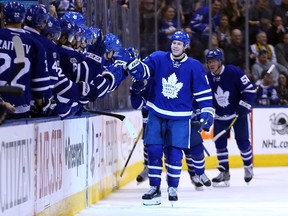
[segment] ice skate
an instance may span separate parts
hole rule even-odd
[[[190,176],[191,181],[194,186],[195,186],[195,190],[199,191],[203,191],[204,190],[204,186],[203,188],[204,184],[206,187],[210,187],[211,186],[211,182],[209,178],[207,177],[205,173],[199,176],[199,175]]]
[[[175,202],[178,201],[177,190],[177,188],[173,187],[168,187],[168,199],[171,203],[172,207],[173,207]]]
[[[138,185],[139,184],[143,182],[148,179],[148,167],[146,166],[144,166],[144,168],[139,175],[138,175],[136,179]]]
[[[217,167],[220,172],[220,174],[216,177],[212,179],[212,186],[215,187],[229,187],[230,185],[230,175],[229,170],[224,170],[226,169],[222,166],[219,166]]]
[[[244,179],[246,183],[249,183],[252,179],[254,174],[253,172],[253,168],[252,164],[248,166],[244,166]]]
[[[161,195],[160,186],[151,186],[148,192],[147,192],[142,196],[143,204],[144,205],[148,205],[146,206],[153,205],[160,205],[161,203]]]

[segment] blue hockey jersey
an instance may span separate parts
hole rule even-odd
[[[190,119],[193,112],[193,100],[195,99],[199,105],[200,109],[207,107],[212,107],[212,93],[205,72],[203,65],[198,61],[187,56],[187,55],[181,60],[174,60],[171,53],[169,52],[156,51],[142,61],[147,67],[152,78],[151,83],[151,90],[148,97],[147,105],[147,109],[156,115],[168,119],[179,120]]]
[[[17,86],[22,88],[24,92],[23,95],[17,97],[8,95],[1,95],[3,100],[15,105],[16,109],[15,113],[22,113],[30,111],[30,103],[32,99],[40,99],[44,98],[48,95],[50,90],[49,87],[50,83],[49,74],[47,70],[46,63],[46,55],[44,47],[38,41],[27,35],[23,29],[15,29],[10,28],[8,29],[0,29],[0,54],[1,58],[0,63],[1,67],[0,76],[0,85],[5,85],[6,81],[9,80],[16,68],[15,60],[16,56],[12,40],[13,35],[19,35],[22,40],[24,48],[25,58],[25,66],[14,78],[11,83],[12,86]]]
[[[231,65],[223,65],[222,70],[219,75],[215,75],[209,71],[207,75],[213,94],[213,106],[215,110],[216,116],[215,114],[215,119],[230,119],[234,117],[235,112],[240,100],[245,101],[252,105],[255,97],[255,90],[253,85],[249,79],[243,71],[239,68],[235,66]]]

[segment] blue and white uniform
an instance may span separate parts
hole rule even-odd
[[[249,79],[241,69],[232,65],[222,65],[221,71],[218,75],[208,72],[207,76],[213,92],[213,107],[215,108],[214,131],[214,135],[216,135],[223,130],[228,127],[228,126],[236,116],[237,109],[241,100],[246,102],[249,104],[253,104],[255,92],[253,85]],[[249,115],[239,116],[239,117],[233,127],[235,133],[235,137],[244,165],[249,166],[252,162],[252,150],[250,142],[250,120]],[[227,142],[228,137],[230,133],[228,132],[215,141],[219,165],[223,167],[227,170],[229,169]]]

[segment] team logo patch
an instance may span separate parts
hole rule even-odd
[[[164,78],[162,78],[162,94],[169,99],[173,99],[178,97],[178,93],[183,86],[183,83],[179,82],[178,81],[177,77],[175,73],[174,73],[170,75],[167,80]]]
[[[215,98],[219,106],[223,107],[227,107],[229,104],[229,100],[228,100],[230,95],[229,91],[225,91],[227,92],[223,91],[223,89],[222,88],[218,86],[216,93],[214,93]]]

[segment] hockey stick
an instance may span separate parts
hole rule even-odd
[[[199,128],[198,132],[200,135],[204,127],[204,124],[201,124],[200,122],[196,121],[197,122],[192,122],[192,124],[197,124],[198,126],[200,123],[200,128]],[[204,150],[208,157],[210,157],[210,153],[209,152],[203,144],[203,146]]]
[[[10,86],[12,81],[20,71],[24,68],[25,64],[25,56],[23,44],[21,39],[19,36],[15,35],[12,39],[14,47],[15,53],[16,51],[16,60],[15,58],[16,64],[16,68],[4,86],[0,86],[0,94],[17,95],[22,95],[23,91],[23,89],[19,87],[14,86]]]
[[[213,138],[213,142],[215,142],[217,140],[229,130],[231,129],[237,120],[239,116],[240,115],[236,115],[232,122],[231,122],[229,126],[220,132]]]
[[[133,139],[136,139],[137,137],[137,133],[134,127],[127,117],[123,115],[119,114],[106,112],[102,111],[86,110],[87,111],[91,113],[100,115],[104,115],[116,118],[123,122],[123,123],[125,126],[128,132]]]
[[[139,133],[138,134],[138,135],[135,141],[134,142],[133,146],[129,155],[121,172],[120,177],[122,177],[125,170],[129,162],[131,157],[138,142],[143,132],[143,129],[145,128],[142,127]]]
[[[267,74],[270,74],[275,67],[275,64],[272,64],[269,68],[267,72]],[[260,86],[263,81],[263,79],[262,79],[259,84],[259,86],[258,84],[255,90],[255,92],[257,92]]]

